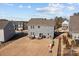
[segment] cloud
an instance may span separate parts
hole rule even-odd
[[[25,7],[22,5],[17,6],[20,8],[21,8]]]
[[[48,6],[51,7],[62,8],[65,6],[59,3],[49,3]]]
[[[9,12],[2,10],[4,11],[0,11],[0,14],[3,15],[5,15]]]
[[[4,5],[10,6],[14,6],[14,4],[12,3],[4,3]]]
[[[74,6],[70,6],[67,8],[71,11],[75,10],[75,7]]]
[[[41,12],[45,12],[53,14],[57,12],[59,12],[61,11],[57,8],[47,7],[43,7],[45,8],[37,8],[36,10]]]
[[[31,8],[31,5],[26,6],[24,5],[20,5],[17,7],[22,8]]]
[[[42,12],[49,13],[50,14],[54,14],[62,12],[62,9],[65,7],[62,5],[57,3],[56,5],[56,3],[54,4],[51,3],[50,5],[49,3],[47,7],[40,8],[36,8],[37,11]]]
[[[36,8],[37,13],[38,12],[45,13],[57,15],[64,15],[62,14],[66,15],[65,14],[64,12],[69,11],[73,11],[77,9],[78,7],[73,4],[68,4],[56,3],[49,3],[48,6],[39,8],[40,7]]]
[[[31,8],[31,5],[28,5],[27,8]]]

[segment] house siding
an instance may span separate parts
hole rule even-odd
[[[0,42],[4,42],[4,30],[2,29],[0,29]]]
[[[69,27],[69,31],[72,36],[72,39],[77,40],[79,40],[79,25],[78,27],[79,23],[79,16],[77,15],[78,16],[74,15],[72,16],[70,16]]]
[[[6,41],[10,39],[15,33],[15,32],[12,22],[9,22],[4,29],[4,40]]]
[[[54,27],[52,26],[40,26],[40,28],[38,28],[39,25],[35,26],[33,27],[35,28],[31,28],[31,26],[28,26],[28,34],[31,35],[33,35],[30,33],[34,33],[34,35],[38,37],[39,35],[39,33],[43,33],[43,35],[48,36],[48,33],[52,38],[54,35]]]

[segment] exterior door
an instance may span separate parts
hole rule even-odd
[[[39,33],[39,37],[42,37],[43,35],[43,33]]]

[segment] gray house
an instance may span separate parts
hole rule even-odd
[[[77,40],[79,40],[79,15],[72,15],[74,16],[70,16],[70,20],[69,27],[69,31],[72,36],[72,39]]]
[[[4,42],[10,39],[15,33],[15,31],[13,25],[11,21],[0,20],[0,42]]]
[[[28,35],[29,37],[36,36],[34,37],[38,38],[42,36],[49,37],[53,37],[54,35],[54,20],[50,20],[42,18],[33,18],[30,20],[29,21],[27,25],[28,25]]]

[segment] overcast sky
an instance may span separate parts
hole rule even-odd
[[[53,18],[57,16],[61,16],[65,17],[69,19],[69,15],[70,17],[73,13],[78,12],[79,12],[79,4],[77,3],[0,3],[0,18],[5,18],[11,20],[11,19],[14,20],[25,20],[26,21],[30,19],[31,18]]]

